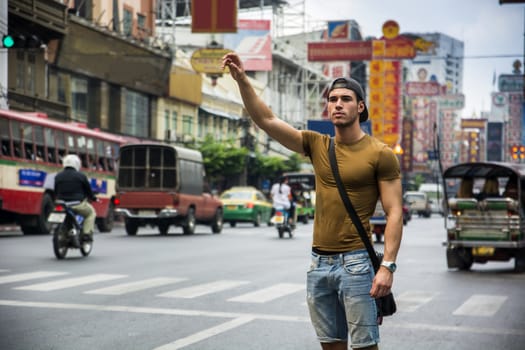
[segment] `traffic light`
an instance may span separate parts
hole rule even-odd
[[[3,35],[2,42],[2,46],[5,48],[9,48],[13,47],[15,42],[12,36],[10,35]]]
[[[31,35],[25,36],[21,34],[15,35],[9,34],[5,34],[2,38],[2,47],[8,49],[12,48],[16,48],[20,49],[21,48],[25,49],[38,48],[43,44],[40,38],[35,35]]]

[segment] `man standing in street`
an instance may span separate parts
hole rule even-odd
[[[223,68],[228,67],[232,77],[237,83],[246,109],[253,121],[271,137],[289,149],[310,158],[316,174],[316,202],[312,249],[312,263],[307,275],[307,299],[311,320],[323,350],[347,350],[349,334],[352,348],[357,349],[378,349],[379,335],[375,298],[388,294],[392,286],[396,260],[402,236],[402,197],[399,162],[390,147],[363,132],[358,124],[368,119],[368,112],[364,99],[364,92],[357,81],[347,78],[337,78],[331,84],[328,91],[328,112],[335,129],[335,148],[342,181],[357,213],[371,238],[369,219],[373,213],[378,199],[380,199],[388,219],[384,236],[384,256],[382,264],[376,275],[363,243],[342,202],[330,165],[328,151],[330,136],[307,130],[298,130],[274,115],[270,109],[255,92],[245,72],[239,56],[232,52],[223,56]]]

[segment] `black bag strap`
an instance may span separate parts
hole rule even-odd
[[[347,211],[355,226],[367,250],[373,266],[376,273],[379,268],[379,260],[359,217],[358,216],[351,202],[349,197],[344,188],[340,175],[336,157],[335,150],[334,138],[331,136],[329,147],[329,157],[330,163],[332,170],[339,192],[341,198],[345,206]]]

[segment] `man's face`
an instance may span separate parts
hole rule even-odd
[[[330,92],[328,100],[328,108],[327,106],[328,113],[333,124],[338,127],[345,127],[353,124],[359,120],[359,113],[364,110],[364,105],[363,101],[358,102],[355,92],[352,90],[344,88],[337,88]]]

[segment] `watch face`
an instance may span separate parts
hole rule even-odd
[[[397,265],[394,263],[393,263],[389,265],[389,269],[393,272],[395,272],[397,268]]]
[[[384,262],[382,265],[384,266],[392,272],[395,272],[397,268],[397,265],[394,263],[388,263]]]

